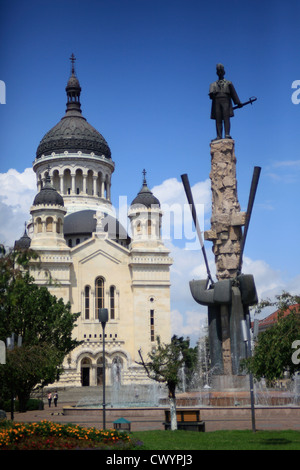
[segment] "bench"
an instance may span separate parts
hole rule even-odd
[[[177,429],[182,430],[186,430],[204,432],[205,430],[205,422],[200,420],[200,410],[194,409],[176,409],[177,423]],[[171,429],[171,423],[170,410],[165,410],[165,423],[164,421],[165,430]]]

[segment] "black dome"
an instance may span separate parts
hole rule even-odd
[[[24,250],[29,249],[31,243],[31,239],[30,238],[27,234],[26,227],[23,236],[18,240],[16,240],[14,245],[14,249],[19,250]]]
[[[47,205],[57,205],[64,206],[64,202],[63,198],[50,183],[49,179],[48,178],[45,184],[41,190],[35,197],[34,201],[33,202],[33,206],[40,205],[40,204]]]
[[[43,155],[49,155],[53,152],[58,153],[62,153],[66,151],[71,152],[76,152],[80,151],[89,154],[93,152],[97,157],[103,155],[107,158],[111,158],[111,151],[104,137],[92,126],[88,123],[81,113],[80,95],[81,89],[78,79],[75,74],[74,67],[72,67],[72,73],[69,79],[66,87],[67,99],[67,107],[65,116],[49,131],[45,135],[40,142],[36,154],[36,158],[40,158]]]
[[[103,137],[94,127],[89,124],[83,116],[79,115],[70,115],[66,114],[56,126],[55,126],[44,136],[39,145],[36,153],[36,157],[39,158],[43,155],[51,155],[52,152],[59,153],[63,153],[64,151],[73,152],[93,153],[98,156],[104,155],[107,158],[111,158],[111,152],[107,143]]]
[[[80,235],[91,236],[96,230],[96,226],[97,222],[94,216],[97,212],[94,210],[84,210],[68,214],[64,219],[64,236]],[[104,213],[104,231],[108,233],[109,238],[116,239],[129,240],[128,234],[124,228],[117,219],[110,215]]]
[[[148,208],[151,208],[151,206],[156,206],[160,207],[160,203],[159,201],[153,194],[147,186],[147,184],[145,180],[144,179],[143,185],[140,191],[134,200],[132,201],[131,206],[140,205],[142,205]]]

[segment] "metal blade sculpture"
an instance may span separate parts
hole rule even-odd
[[[182,174],[181,177],[187,198],[190,208],[193,220],[201,247],[206,267],[208,278],[211,282],[213,284],[215,283],[214,282],[211,275],[208,263],[206,253],[202,236],[197,216],[194,202],[187,174]]]
[[[243,344],[244,339],[241,329],[241,320],[245,319],[249,330],[250,324],[249,306],[253,305],[257,303],[257,295],[253,275],[245,275],[241,273],[243,254],[250,221],[261,168],[255,166],[252,180],[246,216],[246,220],[242,240],[242,249],[240,254],[238,275],[232,279],[225,279],[215,282],[213,281],[208,264],[206,253],[196,213],[196,211],[188,178],[186,174],[181,175],[182,180],[191,211],[204,258],[205,263],[208,276],[206,280],[193,280],[189,283],[192,296],[197,303],[208,307],[208,316],[210,343],[211,361],[216,374],[223,374],[224,372],[222,361],[222,332],[221,323],[222,309],[226,308],[230,310],[230,329],[232,357],[232,372],[238,374],[239,368],[239,358],[244,355]],[[248,355],[249,353],[249,337],[248,340]]]

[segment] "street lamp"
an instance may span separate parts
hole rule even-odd
[[[108,320],[108,309],[104,308],[100,308],[99,311],[99,322],[101,322],[103,334],[102,338],[103,344],[103,429],[106,429],[105,408],[106,404],[105,403],[105,375],[106,371],[105,366],[105,327]]]
[[[251,349],[250,326],[250,318],[249,313],[246,312],[245,318],[241,320],[242,335],[245,343],[245,353],[246,359],[250,357],[251,357]],[[249,374],[250,396],[251,407],[252,429],[254,433],[256,431],[255,418],[254,393],[253,386],[254,388],[253,380],[253,376],[251,372]]]
[[[17,345],[17,347],[21,347],[22,345],[22,336],[18,336],[14,333],[13,332],[10,338],[9,336],[6,340],[7,348],[9,350],[13,350]],[[12,385],[11,390],[11,419],[13,422],[14,418],[14,392],[13,388],[14,388]]]

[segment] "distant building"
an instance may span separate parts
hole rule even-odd
[[[283,317],[285,317],[291,313],[291,309],[297,309],[296,312],[300,314],[300,305],[295,304],[297,305],[290,306],[286,311],[282,313],[280,309],[274,312],[265,318],[261,320],[259,320],[258,327],[258,333],[262,332],[273,326],[278,322],[279,316],[279,315],[283,315]]]
[[[47,286],[51,293],[71,304],[73,313],[81,312],[73,336],[84,342],[65,359],[65,369],[58,384],[62,386],[78,386],[101,385],[103,379],[102,328],[98,318],[99,308],[108,308],[109,319],[105,329],[106,355],[106,382],[109,386],[115,381],[123,383],[143,383],[149,380],[143,368],[134,362],[140,360],[138,351],[141,347],[144,358],[152,349],[158,334],[163,342],[171,342],[170,301],[170,267],[172,263],[169,252],[161,239],[161,224],[162,214],[160,203],[147,186],[145,171],[141,189],[129,207],[128,214],[132,233],[130,238],[125,229],[114,216],[111,200],[111,183],[114,167],[109,146],[102,135],[88,123],[82,115],[80,100],[81,88],[74,69],[74,59],[72,55],[72,72],[66,87],[67,98],[66,113],[62,118],[42,139],[38,147],[33,165],[36,174],[38,191],[31,208],[31,220],[23,236],[14,245],[20,248],[29,246],[40,254],[39,262],[32,261],[31,272],[37,284]],[[131,186],[136,182],[128,181]]]

